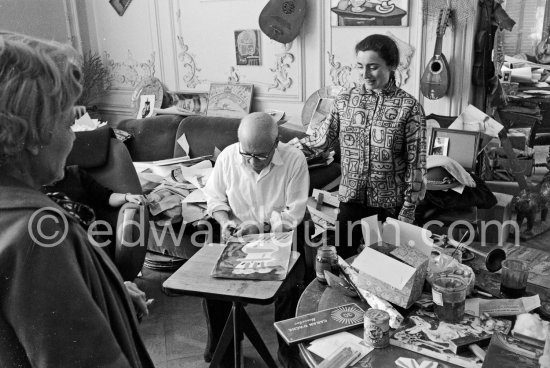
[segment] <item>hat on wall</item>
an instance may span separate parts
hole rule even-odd
[[[440,166],[436,166],[429,169],[428,168],[426,176],[427,182],[427,190],[443,190],[447,189],[454,188],[461,185],[456,179],[456,178],[449,173],[446,169]]]

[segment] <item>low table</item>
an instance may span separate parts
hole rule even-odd
[[[264,305],[273,303],[278,293],[289,277],[282,281],[267,281],[227,279],[215,278],[210,275],[224,247],[224,244],[207,244],[191,257],[191,258],[163,283],[163,288],[167,293],[182,294],[232,302],[232,309],[228,318],[211,362],[210,367],[217,367],[230,343],[234,342],[235,362],[235,367],[240,368],[241,352],[241,340],[245,333],[252,344],[269,367],[278,368],[262,339],[243,306],[247,303]],[[289,274],[294,271],[294,266],[299,256],[298,252],[293,252],[289,268]]]

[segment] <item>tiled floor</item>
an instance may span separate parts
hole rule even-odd
[[[162,283],[171,274],[149,270],[144,268],[142,276],[136,282],[147,294],[148,298],[155,298],[154,302],[150,308],[150,316],[144,318],[140,326],[141,333],[157,368],[204,368],[209,366],[203,359],[203,354],[206,343],[206,323],[199,298],[187,296],[167,296],[161,291]],[[246,309],[275,360],[276,359],[277,345],[276,335],[273,328],[273,306],[264,306],[248,305]],[[261,360],[249,341],[245,338],[243,345],[244,367],[266,367],[265,363]],[[546,250],[550,241],[550,231],[549,231],[521,244],[521,245]],[[544,150],[538,150],[536,157],[537,162],[544,162],[548,151],[546,146]],[[547,168],[537,168],[535,176],[539,179],[547,172]]]

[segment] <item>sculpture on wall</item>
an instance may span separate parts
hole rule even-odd
[[[282,53],[276,54],[276,65],[274,68],[270,68],[270,71],[274,73],[273,79],[274,83],[267,89],[277,89],[283,91],[285,91],[292,86],[294,80],[290,77],[288,72],[291,66],[295,59],[294,55],[290,51],[292,43],[283,44],[284,50]]]
[[[110,71],[113,78],[112,88],[117,88],[121,89],[126,88],[135,88],[144,78],[154,77],[155,73],[155,52],[151,52],[151,58],[144,62],[140,62],[134,59],[132,52],[128,49],[128,55],[126,60],[122,61],[115,61],[109,53],[105,52],[105,56],[106,64]]]

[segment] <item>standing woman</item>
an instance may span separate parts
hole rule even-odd
[[[76,55],[75,50],[57,43],[0,31],[0,156],[0,367],[154,367],[139,335],[134,308],[118,271],[102,249],[92,246],[85,232],[76,219],[40,192],[40,187],[63,178],[65,162],[75,139],[71,126],[74,122],[73,107],[81,92],[80,71],[73,61]]]
[[[337,234],[339,241],[338,254],[345,258],[355,254],[362,238],[359,224],[353,227],[351,240],[347,233],[353,223],[365,217],[377,214],[382,221],[389,216],[410,223],[414,222],[415,208],[425,191],[426,132],[424,110],[416,99],[396,86],[394,73],[399,63],[399,51],[395,42],[388,36],[376,34],[367,37],[356,45],[356,67],[361,79],[360,85],[343,91],[337,96],[328,116],[312,135],[301,140],[304,150],[312,152],[330,150],[339,142],[341,158],[341,180],[339,190],[340,203]]]

